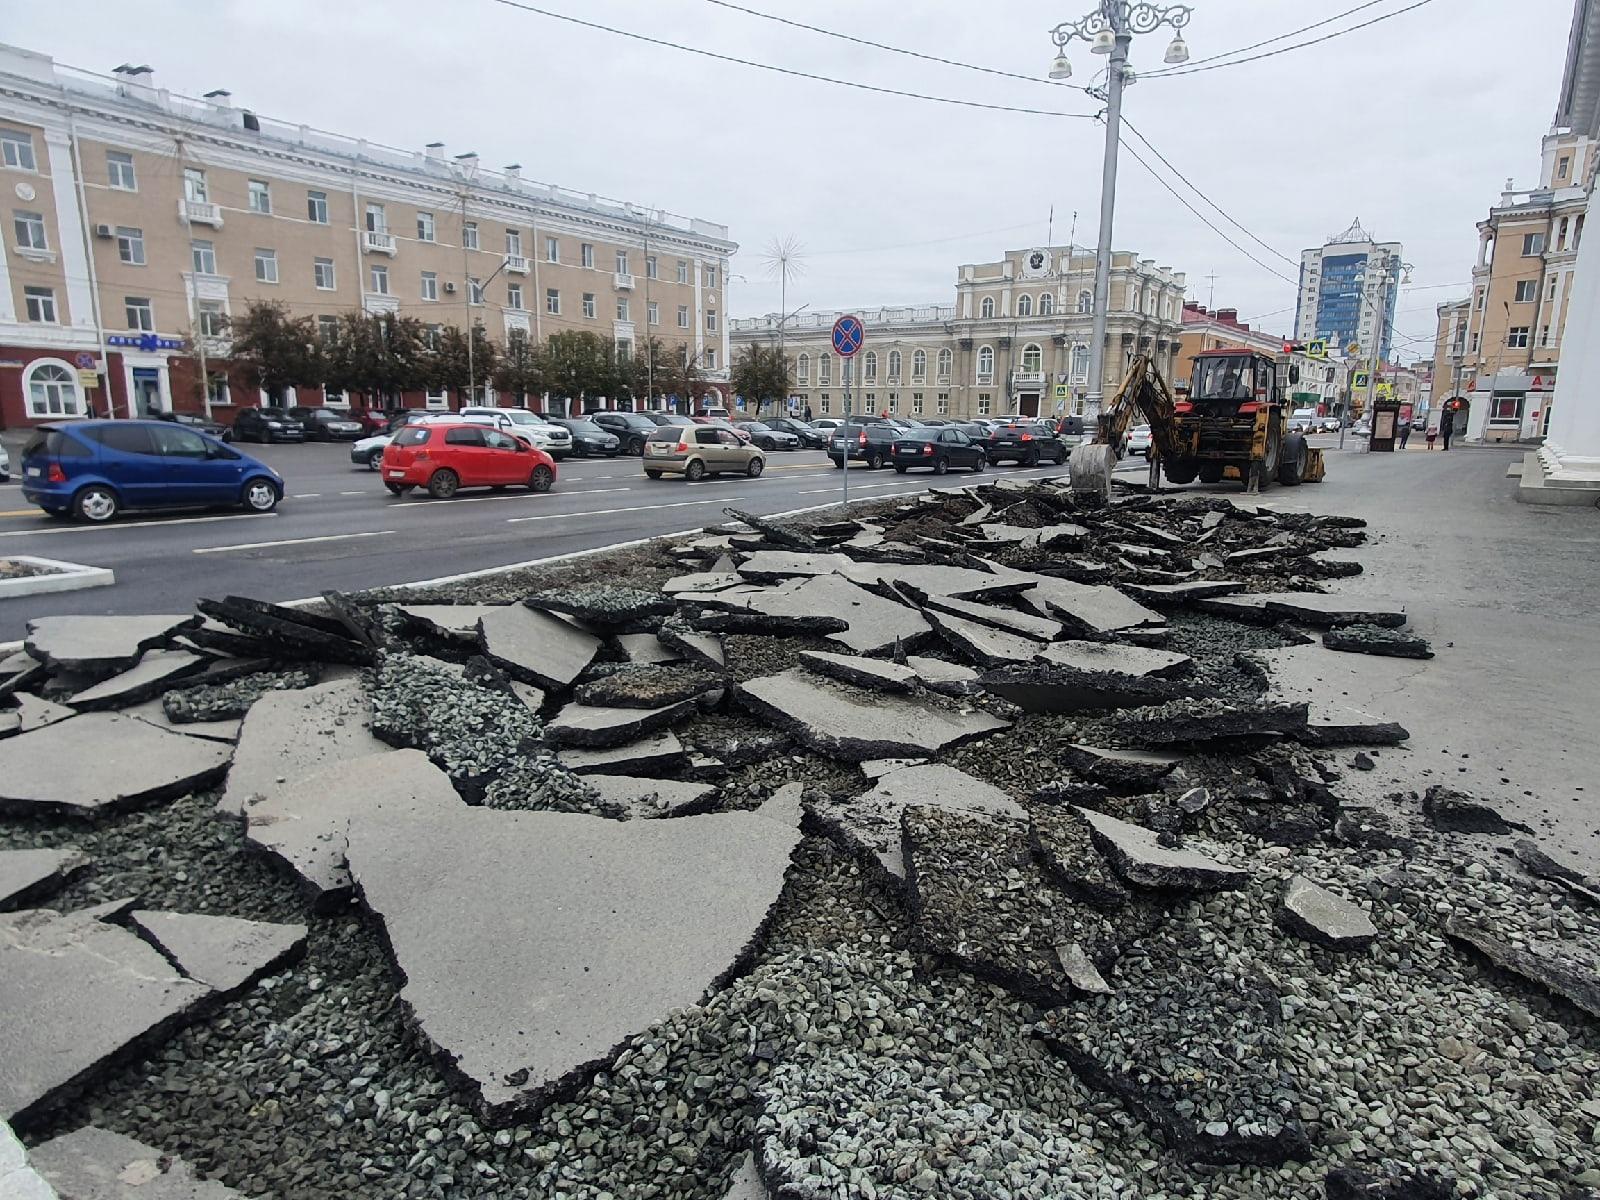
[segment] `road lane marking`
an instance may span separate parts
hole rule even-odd
[[[34,516],[42,515],[43,510],[39,508],[35,507],[34,508],[11,510],[0,510],[0,517],[11,517]]]
[[[228,521],[266,519],[275,518],[281,514],[274,512],[191,518],[158,519],[90,525],[73,525],[63,524],[35,529],[0,532],[0,538],[66,533],[81,533],[155,526],[170,526]]]
[[[308,494],[297,494],[290,497],[297,500],[304,499],[321,498],[321,493],[310,493]],[[356,493],[347,493],[351,495]]]
[[[221,553],[336,541],[393,535],[397,530],[380,531],[314,536],[301,538],[191,549],[193,554],[206,554]]]
[[[359,496],[363,495],[374,494],[368,490],[358,490],[342,491],[337,494],[341,496]]]
[[[689,501],[605,510],[593,510],[582,512],[540,515],[508,519],[508,523],[516,523],[560,519],[652,511],[659,509],[664,509],[741,501],[747,498],[735,496],[697,501]]]
[[[384,511],[397,513],[447,511],[460,505],[493,501],[528,500],[540,497],[585,496],[616,493],[631,491],[631,488],[609,488],[578,491],[483,496],[473,497],[458,497],[426,504],[420,503],[393,504],[385,507]]]

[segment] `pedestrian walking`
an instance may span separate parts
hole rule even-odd
[[[1406,449],[1409,438],[1412,431],[1410,422],[1408,421],[1401,425],[1399,438],[1401,451]]]
[[[1435,450],[1435,444],[1439,431],[1437,426],[1429,426],[1426,431],[1427,450]]]
[[[813,419],[812,409],[809,404],[807,404],[804,409],[804,420],[808,425]]]
[[[1448,452],[1454,433],[1454,414],[1447,413],[1441,423],[1442,449]]]

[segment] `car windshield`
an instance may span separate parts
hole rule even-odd
[[[749,432],[764,432],[771,431],[772,427],[762,422],[751,421],[739,423],[739,427]]]
[[[648,435],[646,440],[652,442],[662,442],[675,443],[680,440],[681,426],[661,426]]]
[[[574,433],[579,433],[587,435],[601,435],[605,432],[602,428],[591,421],[571,419],[561,423]]]
[[[393,440],[393,444],[399,446],[405,446],[421,444],[427,442],[431,431],[426,425],[409,425],[398,432]]]

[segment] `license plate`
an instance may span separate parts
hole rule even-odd
[[[43,474],[43,469],[40,467],[27,467],[25,470],[25,475],[33,477],[41,477]]]
[[[404,478],[405,474],[404,470],[390,470],[385,473],[391,478],[396,478],[394,479]]]
[[[671,452],[671,448],[660,444],[650,446],[650,453],[654,456],[659,456],[667,454]]]

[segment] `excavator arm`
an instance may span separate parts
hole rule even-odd
[[[1175,402],[1167,383],[1148,356],[1137,355],[1132,360],[1124,380],[1099,417],[1099,437],[1120,456],[1128,431],[1136,416],[1141,416],[1152,430],[1152,462],[1161,459],[1175,459],[1182,456],[1175,417]]]

